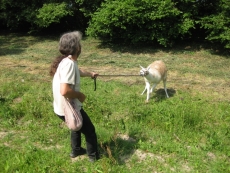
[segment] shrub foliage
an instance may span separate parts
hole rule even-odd
[[[173,40],[177,38],[182,38],[185,34],[189,33],[190,29],[194,27],[194,21],[190,17],[189,13],[183,12],[179,9],[175,7],[175,3],[170,0],[159,1],[157,0],[144,0],[140,1],[132,0],[108,0],[102,4],[101,8],[97,11],[94,14],[87,30],[87,33],[92,36],[97,37],[113,39],[121,39],[125,41],[129,41],[133,43],[142,42],[156,41],[160,44],[166,46],[171,45]]]
[[[65,30],[80,30],[87,33],[90,36],[97,37],[111,41],[117,40],[128,43],[151,42],[156,42],[165,46],[170,46],[178,40],[196,37],[197,33],[207,40],[213,42],[221,43],[226,48],[230,48],[230,19],[230,0],[224,0],[164,0],[160,1],[156,0],[67,0],[46,0],[36,1],[20,0],[16,1],[8,0],[1,0],[0,5],[0,25],[2,29],[14,30],[39,31],[45,28],[51,28],[55,24],[59,29],[65,25]]]
[[[199,21],[202,27],[206,29],[207,33],[208,33],[206,39],[208,40],[222,43],[226,48],[230,48],[230,1],[228,0],[223,0],[216,6],[216,10],[208,16],[209,15],[205,16]]]

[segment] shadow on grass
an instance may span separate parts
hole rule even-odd
[[[185,54],[189,54],[197,51],[204,50],[214,55],[218,55],[226,58],[230,58],[230,49],[226,49],[220,44],[210,43],[206,41],[198,40],[194,40],[193,39],[189,40],[178,41],[171,47],[165,47],[160,45],[156,43],[140,43],[136,44],[118,43],[113,43],[106,41],[102,41],[100,45],[97,47],[102,48],[109,48],[111,51],[125,53],[137,54],[144,53],[148,53],[153,54],[162,51],[169,53],[178,54],[184,53]]]
[[[2,103],[6,102],[6,99],[4,98],[0,95],[0,103]]]
[[[111,140],[107,142],[101,143],[100,147],[101,151],[101,153],[104,157],[108,157],[112,163],[113,162],[115,164],[120,164],[120,165],[124,164],[131,158],[134,153],[135,149],[136,149],[137,141],[131,138],[131,140],[129,139],[124,139],[117,137],[119,138],[113,139],[111,139]]]
[[[212,54],[222,56],[226,58],[230,58],[230,49],[224,49],[221,44],[211,43],[203,40],[187,39],[189,40],[176,41],[172,47],[165,47],[153,42],[154,43],[144,43],[132,44],[120,42],[110,42],[102,40],[99,42],[101,42],[98,46],[98,48],[108,48],[112,51],[116,52],[136,54],[145,53],[149,53],[153,54],[162,51],[175,54],[179,54],[183,53],[185,54],[189,54],[196,51],[204,50]],[[42,34],[44,35],[33,35],[25,33],[13,33],[5,31],[0,31],[0,55],[15,54],[19,54],[23,52],[27,47],[39,42],[50,40],[57,40],[60,36],[60,32],[52,35]],[[85,36],[84,39],[88,39]]]
[[[155,102],[159,102],[163,100],[167,99],[165,91],[163,88],[159,88],[161,89],[157,89],[153,94],[152,98],[153,98],[157,101]],[[174,96],[176,92],[176,90],[172,88],[167,88],[167,93],[168,91],[169,98]]]
[[[24,33],[12,33],[5,31],[0,31],[0,56],[7,55],[11,55],[22,54],[22,53],[27,50],[25,49],[32,45],[43,41],[54,40],[55,37],[53,36],[32,35]]]

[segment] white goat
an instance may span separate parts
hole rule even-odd
[[[144,67],[140,66],[141,68],[140,72],[140,76],[143,76],[145,80],[145,88],[141,95],[143,95],[147,89],[147,97],[146,102],[148,102],[149,101],[150,93],[152,93],[155,88],[160,81],[163,80],[164,88],[167,98],[169,98],[167,91],[166,85],[167,75],[167,70],[166,66],[163,61],[159,60],[160,61],[155,61],[148,66],[147,68],[142,68]],[[151,87],[151,83],[153,83],[152,89]]]

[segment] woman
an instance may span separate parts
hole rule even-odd
[[[97,146],[97,136],[95,130],[95,128],[86,112],[83,110],[82,105],[86,97],[83,93],[80,92],[80,77],[89,77],[94,78],[98,76],[98,74],[93,72],[89,72],[79,69],[77,62],[79,56],[81,52],[81,46],[80,41],[83,35],[78,31],[73,32],[69,32],[62,35],[59,42],[59,50],[62,55],[56,58],[53,62],[51,66],[50,73],[53,77],[53,84],[52,82],[53,90],[53,96],[54,100],[53,105],[55,114],[64,121],[65,121],[63,106],[63,101],[64,97],[74,100],[77,106],[77,109],[81,112],[83,120],[83,124],[82,128],[78,131],[71,131],[71,145],[72,151],[70,157],[74,158],[80,155],[86,154],[86,150],[81,147],[81,132],[85,135],[87,149],[87,153],[91,162],[92,162],[100,158],[99,157]]]

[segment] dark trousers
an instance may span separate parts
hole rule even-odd
[[[81,134],[82,132],[85,136],[87,151],[88,156],[92,158],[97,158],[99,157],[97,145],[97,136],[95,130],[95,128],[89,117],[86,112],[82,109],[80,110],[83,120],[83,124],[82,128],[78,131],[71,131],[71,146],[73,151],[78,150],[81,146]],[[65,117],[63,116],[57,116],[60,118],[64,121],[65,121]]]

